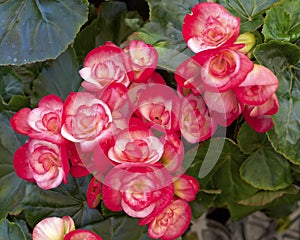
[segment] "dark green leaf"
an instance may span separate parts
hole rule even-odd
[[[250,206],[263,206],[267,204],[272,202],[272,201],[281,197],[285,194],[296,194],[299,192],[294,187],[290,187],[288,188],[276,191],[260,191],[246,199],[244,199],[238,202],[240,204]]]
[[[254,194],[257,190],[242,180],[239,174],[239,169],[244,160],[246,159],[247,155],[241,153],[239,149],[233,142],[226,138],[224,144],[224,139],[220,138],[214,138],[209,141],[204,142],[199,149],[196,156],[194,161],[191,165],[189,169],[187,170],[187,174],[197,177],[201,166],[204,158],[210,159],[217,163],[213,168],[208,175],[203,178],[198,179],[202,190],[204,189],[213,190],[221,190],[221,194],[217,194],[211,197],[215,198],[213,204],[216,204],[218,206],[225,205],[228,203],[238,201],[243,199],[249,196]],[[220,145],[223,146],[222,153],[218,156],[212,154],[207,156],[210,150],[210,141],[216,142],[212,145],[214,146]],[[217,162],[215,161],[214,157],[218,157]]]
[[[150,239],[147,234],[147,229],[146,227],[142,227],[138,225],[138,219],[131,218],[127,216],[123,216],[125,217],[112,217],[104,221],[103,221],[83,227],[96,233],[102,237],[103,239],[120,240],[126,240],[130,239],[141,240],[150,240]]]
[[[0,236],[0,240],[26,240],[26,238],[22,230],[17,224],[9,222],[8,220],[4,219],[3,218],[0,222],[0,231],[1,235]]]
[[[272,6],[275,3],[280,1],[278,0],[267,0],[269,1],[263,0],[250,1],[248,0],[220,0],[219,2],[224,6],[234,15],[241,18],[241,32],[253,31],[260,27],[262,25],[263,21],[262,13]]]
[[[25,192],[26,183],[15,175],[12,162],[13,160],[13,155],[16,149],[23,143],[26,139],[15,133],[9,124],[9,120],[13,113],[5,111],[0,113],[0,156],[1,154],[0,168],[0,218],[6,217],[8,213],[14,214],[18,213],[22,209],[20,204],[23,199]]]
[[[279,79],[279,87],[276,93],[279,101],[279,110],[277,114],[273,116],[274,126],[267,134],[269,139],[276,150],[282,154],[292,162],[296,164],[300,164],[300,80],[300,48],[297,46],[287,42],[271,41],[267,43],[260,45],[254,50],[254,54],[258,62],[272,70]]]
[[[109,2],[105,2],[101,4],[100,12],[97,18],[89,25],[80,32],[76,38],[74,44],[78,56],[82,61],[89,51],[98,46],[103,44],[107,41],[111,41],[118,45],[125,41],[126,37],[134,31],[138,30],[142,25],[143,21],[140,15],[136,12],[127,12],[127,8],[125,2],[111,1]]]
[[[38,223],[41,220],[47,217],[53,216],[60,217],[67,216],[71,216],[75,222],[75,223],[78,228],[87,225],[97,222],[103,219],[102,215],[100,213],[97,209],[90,209],[87,204],[85,196],[88,184],[89,184],[90,178],[88,177],[76,179],[69,177],[67,186],[63,184],[55,189],[45,191],[34,185],[27,189],[27,193],[24,202],[24,211],[26,220],[30,225],[32,227]]]
[[[294,42],[300,38],[300,5],[298,0],[286,0],[282,4],[272,8],[268,11],[265,19],[265,23],[263,27],[262,32],[264,35],[267,42],[272,39],[277,40],[287,41]]]
[[[258,150],[249,156],[243,164],[241,165],[240,172],[242,179],[244,180],[252,186],[260,189],[276,191],[276,190],[283,189],[291,185],[293,180],[289,163],[282,155],[274,151],[273,147],[266,147]]]
[[[228,205],[228,208],[230,212],[230,216],[233,221],[236,221],[246,217],[252,213],[262,209],[262,207],[253,206],[249,206],[241,205],[237,203],[233,203],[233,202]]]
[[[276,218],[281,218],[285,217],[293,212],[298,208],[298,204],[300,196],[300,193],[299,190],[297,194],[286,194],[281,197],[281,198],[275,200],[265,208],[266,213],[271,217]]]
[[[0,65],[18,65],[55,58],[62,53],[73,40],[76,34],[87,19],[88,11],[88,5],[86,0],[63,0],[49,1],[27,0],[18,1],[10,0],[0,2],[0,53]]]
[[[78,72],[79,68],[74,50],[70,48],[56,59],[47,63],[44,67],[38,76],[33,82],[33,89],[32,104],[37,105],[38,101],[44,96],[50,94],[55,94],[64,99],[68,96],[70,92],[78,91],[81,82],[81,78]]]
[[[0,67],[0,94],[2,98],[5,102],[8,102],[13,96],[18,95],[23,95],[22,81],[21,83],[21,81],[11,68],[7,67]]]
[[[20,110],[20,109],[25,107],[29,107],[30,103],[30,101],[29,97],[22,96],[18,95],[14,95],[8,103],[7,106],[9,110],[16,111]]]
[[[237,139],[238,145],[243,152],[247,154],[250,154],[263,147],[263,148],[267,145],[269,145],[268,140],[266,134],[262,134],[258,133],[254,130],[246,123],[244,123],[241,127],[238,134]]]

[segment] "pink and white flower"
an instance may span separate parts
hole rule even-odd
[[[148,224],[148,234],[150,238],[166,240],[170,240],[175,239],[181,236],[187,229],[190,223],[192,214],[191,213],[191,209],[189,205],[185,200],[174,198],[162,211],[153,218],[151,220]],[[142,221],[138,221],[140,225],[144,225],[144,221],[148,222],[143,219]]]
[[[211,137],[214,133],[217,127],[216,121],[209,116],[209,112],[205,103],[201,96],[196,96],[193,94],[189,94],[182,103],[179,123],[182,136],[190,143],[194,143],[198,142],[203,141]]]
[[[96,208],[99,203],[100,203],[101,195],[101,183],[95,175],[91,180],[89,184],[89,185],[86,196],[87,200],[87,203],[90,208]]]
[[[134,72],[133,79],[136,82],[143,82],[147,80],[152,74],[154,72],[158,62],[158,54],[155,48],[151,45],[139,40],[132,40],[129,44],[124,50],[129,56],[130,60],[131,66]]]
[[[204,94],[204,99],[209,110],[210,115],[216,122],[222,126],[227,126],[231,125],[232,122],[236,120],[243,111],[244,109],[244,104],[240,103],[237,98],[233,90],[230,90],[222,93],[210,92],[206,91]]]
[[[202,85],[201,74],[201,66],[197,61],[192,58],[188,58],[188,59],[181,63],[176,70],[174,77],[179,87],[190,89],[196,94],[196,93],[201,94],[204,90]]]
[[[96,48],[89,52],[84,61],[84,67],[78,72],[85,81],[81,85],[88,90],[93,91],[97,91],[102,89],[109,84],[117,82],[122,84],[127,87],[130,83],[129,76],[133,70],[130,69],[128,56],[122,49],[113,44],[107,43],[106,45],[100,46]]]
[[[73,231],[72,231],[65,235],[64,240],[102,240],[102,238],[100,236],[93,232],[88,230],[78,229]]]
[[[136,104],[137,110],[136,112],[138,116],[146,122],[156,125],[160,126],[165,129],[173,131],[177,131],[179,128],[179,124],[178,119],[180,104],[180,98],[176,94],[174,90],[167,86],[159,84],[154,84],[156,85],[151,85],[141,93]]]
[[[98,143],[98,141],[102,141],[109,137],[110,133],[110,128],[112,120],[111,112],[107,104],[93,95],[89,93],[85,92],[78,92],[76,93],[70,93],[65,102],[63,110],[62,121],[62,125],[61,134],[67,139],[72,142],[79,143],[83,151],[88,151],[93,149]]]
[[[36,182],[39,187],[45,189],[50,189],[55,188],[60,185],[62,181],[65,183],[67,182],[67,177],[69,170],[69,166],[67,152],[65,145],[58,145],[47,141],[34,139],[29,139],[27,143],[22,146],[15,152],[14,159],[14,166],[16,174],[21,178],[32,182]]]
[[[34,227],[32,235],[32,239],[35,240],[64,240],[65,235],[75,229],[75,225],[73,220],[70,216],[65,216],[61,218],[57,217],[52,217],[46,218],[41,221]]]
[[[114,136],[115,140],[114,145],[112,145],[108,152],[108,157],[115,163],[124,163],[128,162],[135,163],[154,163],[159,161],[164,151],[164,146],[161,140],[154,135],[148,128],[141,126],[129,126],[129,129],[124,129],[121,133]]]
[[[278,80],[272,71],[265,67],[261,65],[255,64],[253,70],[249,73],[244,81],[236,88],[234,90],[240,102],[242,102],[249,105],[253,105],[257,106],[262,104],[266,102],[276,91],[278,87]]]
[[[195,199],[200,187],[199,182],[193,177],[186,174],[184,174],[178,177],[176,175],[174,178],[174,185],[175,195],[180,198],[189,202],[195,200]]]
[[[159,163],[154,164],[134,163],[124,163],[113,168],[104,178],[102,189],[102,195],[103,201],[106,207],[113,211],[119,211],[124,210],[129,216],[143,218],[148,216],[151,214],[161,210],[170,202],[174,194],[174,188],[171,176],[167,170]]]
[[[22,134],[27,135],[32,138],[46,140],[50,141],[54,143],[62,144],[68,142],[61,136],[61,121],[63,105],[63,101],[57,96],[52,94],[42,98],[39,103],[37,108],[31,110],[28,108],[24,108],[20,110],[15,114],[13,116],[10,121],[11,125],[15,131]]]
[[[238,49],[242,47],[242,45],[233,45],[233,46],[214,49],[204,51],[197,54],[193,57],[201,66],[201,78],[204,89],[208,91],[215,92],[224,92],[236,87],[242,83],[245,79],[248,73],[252,70],[254,65],[252,61],[244,54],[239,52]]]
[[[278,111],[279,106],[277,96],[276,98],[275,92],[264,104],[257,106],[252,106],[246,105],[244,112],[243,110],[243,115],[247,123],[255,130],[260,133],[266,132],[272,128],[274,124],[273,120],[270,116],[276,114]]]
[[[237,38],[239,34],[240,28],[240,19],[235,17],[229,13],[222,5],[216,3],[208,2],[203,2],[194,6],[191,14],[186,15],[183,25],[182,30],[183,37],[186,42],[188,46],[192,51],[196,53],[209,49],[220,47],[220,46],[233,44]]]

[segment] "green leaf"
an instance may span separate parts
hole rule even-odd
[[[35,226],[39,221],[47,217],[53,216],[60,217],[67,216],[71,216],[75,222],[76,226],[79,228],[83,226],[91,224],[99,221],[103,219],[102,215],[100,214],[99,210],[95,209],[90,209],[87,204],[85,196],[90,179],[89,177],[74,179],[76,178],[69,177],[67,185],[61,184],[58,188],[46,191],[42,189],[35,185],[31,185],[27,190],[26,198],[24,200],[24,208],[25,218],[28,223],[31,227]]]
[[[25,138],[15,133],[11,127],[10,128],[9,120],[13,113],[6,111],[0,113],[0,155],[1,155],[0,168],[0,218],[6,217],[8,213],[14,214],[19,213],[21,209],[21,201],[24,199],[26,183],[15,175],[13,165],[13,155],[16,150],[21,144],[25,142]]]
[[[0,96],[1,104],[3,109],[7,109],[15,111],[19,110],[21,108],[29,106],[30,102],[28,97],[24,96],[23,85],[21,80],[14,70],[12,68],[8,67],[0,67]]]
[[[277,114],[273,116],[274,126],[267,134],[268,137],[273,147],[279,152],[295,164],[300,164],[300,80],[300,48],[293,44],[285,42],[273,41],[273,40],[267,43],[259,45],[254,51],[254,55],[259,63],[267,67],[275,73],[279,81],[279,87],[276,93],[279,101],[279,110]]]
[[[0,2],[0,54],[0,65],[20,65],[55,58],[62,53],[73,40],[82,25],[86,22],[88,13],[88,2],[85,0],[62,0],[50,1],[28,0],[16,1],[10,0]]]
[[[238,133],[237,139],[238,145],[243,152],[247,154],[250,154],[263,147],[263,148],[267,145],[269,144],[268,141],[267,137],[265,133],[261,134],[252,129],[249,125],[245,122],[241,127]]]
[[[0,231],[1,235],[0,236],[0,240],[26,240],[25,234],[23,232],[19,225],[12,223],[5,219],[2,219],[0,222]]]
[[[33,80],[33,95],[31,100],[33,105],[37,105],[40,99],[44,96],[50,94],[55,94],[64,99],[68,96],[70,92],[78,91],[80,84],[82,80],[78,72],[79,67],[74,49],[68,47],[68,50],[61,55],[56,59],[47,63],[41,71],[37,78]]]
[[[128,35],[137,30],[141,27],[143,21],[140,15],[136,12],[127,12],[126,2],[110,1],[108,2],[103,2],[101,5],[100,12],[97,18],[93,20],[93,22],[81,31],[76,38],[74,43],[74,47],[79,58],[83,60],[90,50],[100,45],[102,45],[107,41],[111,41],[118,45],[120,45],[126,39]]]
[[[103,239],[120,240],[136,239],[137,240],[148,240],[152,239],[148,237],[147,232],[147,228],[144,226],[139,226],[138,223],[138,219],[131,218],[127,216],[123,216],[125,217],[112,217],[104,221],[102,221],[82,228],[87,229],[96,233],[102,237]]]
[[[263,0],[250,1],[248,0],[220,0],[219,2],[230,12],[237,17],[241,17],[241,32],[254,31],[260,27],[263,23],[263,19],[262,14],[264,12],[274,4],[275,3],[280,1],[278,0],[267,0],[269,1]]]
[[[266,41],[268,41],[272,39],[276,40],[287,41],[293,42],[299,39],[300,35],[300,5],[298,0],[286,0],[280,5],[276,6],[272,8],[267,12],[264,25],[262,31],[265,37]]]
[[[291,185],[293,180],[289,163],[282,155],[274,151],[273,147],[266,147],[258,150],[249,156],[243,164],[241,165],[240,172],[242,179],[248,183],[252,186],[259,189],[277,191],[275,190],[283,189]]]
[[[202,190],[204,189],[213,190],[221,190],[221,194],[217,194],[213,196],[214,200],[213,204],[220,206],[225,205],[231,202],[235,202],[243,199],[254,194],[257,190],[242,180],[239,174],[239,169],[241,165],[244,161],[248,155],[243,154],[235,144],[229,139],[225,139],[225,143],[223,143],[224,139],[220,138],[213,138],[209,141],[205,141],[201,146],[198,151],[194,161],[191,165],[189,169],[187,170],[187,174],[197,177],[198,174],[203,161],[207,156],[206,156],[209,151],[210,142],[213,141],[215,146],[223,144],[223,149],[214,168],[210,172],[206,177],[198,179]],[[216,161],[212,157],[211,161]],[[209,194],[205,194],[206,196]]]
[[[244,199],[238,202],[240,204],[250,206],[263,206],[270,203],[276,199],[277,199],[281,197],[285,194],[297,194],[298,192],[298,190],[293,187],[288,187],[288,188],[276,191],[260,191],[246,199]]]

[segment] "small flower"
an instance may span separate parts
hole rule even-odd
[[[29,139],[27,143],[22,146],[15,152],[14,159],[14,166],[16,174],[20,177],[24,179],[29,181],[36,182],[38,186],[44,189],[48,189],[55,188],[60,185],[62,181],[67,182],[67,177],[69,170],[69,166],[67,153],[65,145],[58,145],[47,141],[34,139]]]
[[[133,69],[134,74],[134,78],[133,78],[135,82],[145,82],[152,74],[154,72],[158,62],[158,54],[155,48],[151,45],[139,40],[132,40],[129,44],[124,50],[129,56],[132,69]]]
[[[174,194],[174,188],[171,176],[167,170],[159,163],[154,164],[134,163],[124,163],[115,167],[105,176],[102,188],[102,195],[103,201],[106,207],[113,211],[119,211],[124,210],[129,216],[143,218],[155,213],[155,214],[166,206],[172,198]]]
[[[93,232],[92,232],[88,230],[78,229],[73,231],[72,231],[65,235],[64,240],[102,240],[102,238]]]
[[[65,216],[61,218],[56,217],[52,217],[46,218],[41,221],[34,227],[32,235],[33,240],[64,240],[65,235],[75,229],[75,225],[73,220],[70,216]]]
[[[211,137],[214,133],[217,127],[216,121],[209,116],[209,112],[205,103],[201,96],[196,96],[193,94],[189,94],[182,103],[179,123],[182,136],[190,143],[194,143],[198,142],[203,141]]]
[[[50,141],[54,143],[62,144],[68,142],[62,136],[60,132],[61,130],[61,121],[63,105],[63,101],[57,96],[52,94],[42,98],[39,103],[37,108],[31,110],[28,108],[24,108],[20,110],[12,117],[10,121],[11,125],[15,131],[22,134],[27,135],[32,138]]]
[[[210,115],[216,122],[222,126],[227,126],[231,125],[232,122],[236,120],[243,111],[244,109],[244,104],[240,103],[232,89],[228,91],[220,93],[205,91],[204,96],[205,103],[206,103],[209,110]]]
[[[64,105],[62,119],[62,125],[61,134],[67,139],[73,142],[78,142],[82,148],[82,150],[92,150],[98,143],[98,141],[105,139],[111,134],[109,128],[112,121],[112,117],[111,112],[109,108],[104,102],[97,98],[93,95],[89,93],[83,92],[78,92],[76,93],[71,93],[67,98]]]
[[[85,89],[92,91],[97,91],[102,89],[108,85],[117,82],[122,84],[127,87],[130,83],[129,76],[131,71],[129,64],[129,60],[127,54],[120,48],[113,44],[107,43],[106,45],[98,47],[89,52],[84,61],[84,67],[78,72],[85,81],[82,84]]]
[[[129,129],[125,129],[119,134],[115,136],[115,143],[111,147],[108,152],[108,156],[113,162],[118,163],[124,163],[128,162],[135,163],[154,163],[159,161],[164,151],[164,146],[160,139],[155,136],[148,128],[141,126],[129,126]]]
[[[200,187],[198,181],[193,177],[186,174],[184,174],[178,177],[175,177],[174,185],[175,195],[184,200],[189,201],[187,202],[191,201],[195,200],[195,199]]]
[[[175,239],[181,236],[187,229],[190,223],[191,219],[191,210],[188,204],[185,200],[174,198],[158,215],[151,219],[151,220],[148,224],[148,234],[150,238],[166,240],[170,240]],[[139,225],[144,225],[144,218],[143,221],[139,221]]]
[[[203,2],[198,4],[193,7],[191,14],[186,15],[183,25],[182,30],[183,37],[186,42],[188,46],[192,51],[196,53],[209,49],[213,49],[221,46],[233,44],[237,38],[239,34],[240,28],[240,20],[229,13],[222,5],[215,3],[207,2]]]
[[[250,105],[254,105],[256,106],[260,105],[264,103],[274,94],[278,87],[278,80],[271,70],[261,65],[255,64],[253,70],[249,73],[244,81],[236,88],[234,90],[240,102]]]
[[[88,205],[91,208],[96,208],[100,201],[101,197],[101,182],[94,176],[90,182],[89,185],[86,196]]]
[[[263,104],[258,106],[254,106],[246,105],[244,112],[243,110],[243,115],[247,123],[256,131],[260,133],[266,132],[272,128],[274,124],[272,119],[271,116],[272,115],[276,114],[278,110],[278,100],[275,94],[275,93]]]
[[[201,78],[204,89],[208,91],[215,92],[224,92],[236,87],[242,83],[245,79],[247,75],[253,68],[253,62],[244,54],[239,52],[238,49],[242,47],[241,45],[235,45],[228,47],[224,47],[216,49],[208,50],[198,53],[192,58],[197,61],[201,66]]]

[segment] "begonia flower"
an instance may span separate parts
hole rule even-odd
[[[112,121],[112,117],[111,112],[107,104],[93,95],[89,93],[85,92],[77,92],[75,93],[70,93],[65,102],[63,110],[62,121],[62,125],[61,134],[67,139],[72,142],[79,143],[82,149],[88,151],[93,149],[98,143],[98,141],[102,141],[110,136],[110,126]]]
[[[62,144],[67,142],[61,134],[61,121],[63,105],[63,101],[56,95],[50,94],[50,95],[43,97],[40,101],[37,108],[31,110],[28,108],[23,108],[13,115],[10,121],[11,125],[15,131],[21,134],[27,135],[32,138],[40,139],[50,141],[54,143]]]
[[[89,185],[86,196],[87,199],[87,203],[90,208],[96,208],[100,201],[101,197],[101,183],[95,175],[91,180],[89,184]]]
[[[258,106],[254,106],[246,105],[244,112],[243,110],[243,115],[247,123],[256,131],[260,133],[262,133],[268,131],[272,128],[274,124],[273,120],[270,116],[277,113],[279,108],[278,101],[277,97],[276,97],[275,93],[263,104]]]
[[[274,94],[278,87],[278,80],[272,71],[265,67],[261,65],[255,64],[253,70],[249,73],[244,81],[236,88],[234,90],[240,102],[250,105],[254,105],[256,106],[260,105],[264,103]]]
[[[188,59],[181,63],[177,68],[174,76],[177,83],[179,87],[190,89],[196,94],[196,93],[201,94],[204,90],[202,85],[201,74],[201,66],[197,61],[192,58],[188,58]]]
[[[111,147],[108,152],[108,156],[113,162],[118,163],[124,163],[128,162],[137,163],[154,163],[159,161],[164,151],[164,146],[161,140],[154,135],[148,128],[141,126],[130,126],[129,129],[124,129],[121,133],[114,136],[115,142]]]
[[[227,126],[231,125],[231,123],[237,119],[244,109],[244,104],[241,104],[238,100],[233,90],[231,90],[221,93],[219,93],[206,91],[203,96],[206,104],[209,110],[210,115],[216,122],[222,126]]]
[[[238,51],[243,45],[235,45],[228,47],[230,46],[214,49],[208,50],[198,53],[192,58],[197,61],[201,66],[201,75],[200,73],[203,88],[208,91],[215,92],[224,92],[236,87],[242,83],[245,79],[247,75],[253,68],[254,64],[247,56],[242,53]]]
[[[34,227],[32,235],[32,239],[35,240],[64,240],[65,235],[75,229],[75,225],[73,220],[70,216],[65,216],[61,218],[57,217],[52,217],[46,218],[41,221]]]
[[[73,231],[72,231],[65,235],[64,240],[102,240],[102,238],[100,236],[93,232],[88,230],[78,229]]]
[[[102,89],[108,85],[115,82],[121,83],[127,87],[130,83],[129,76],[132,72],[129,63],[129,59],[126,53],[120,48],[113,44],[108,44],[98,47],[89,52],[84,61],[84,67],[78,72],[85,81],[83,81],[82,86],[86,89],[92,91],[97,91]]]
[[[209,116],[209,112],[205,103],[201,96],[197,96],[193,94],[189,94],[182,103],[179,122],[182,136],[190,143],[194,143],[198,142],[203,141],[211,137],[214,133],[217,127],[216,121]]]
[[[129,44],[124,50],[129,56],[131,65],[132,68],[134,73],[133,76],[133,80],[136,82],[143,82],[147,80],[152,74],[154,72],[158,62],[158,53],[155,48],[151,45],[139,40],[132,40]]]
[[[177,133],[167,131],[164,137],[164,151],[160,160],[161,163],[167,168],[169,172],[176,172],[181,165],[184,157],[184,147],[182,142]]]
[[[240,19],[235,17],[228,12],[222,5],[216,3],[208,2],[202,2],[194,6],[191,14],[187,14],[185,18],[183,23],[182,30],[183,37],[186,42],[188,47],[194,52],[197,53],[209,49],[220,47],[220,46],[233,44],[237,38],[239,34],[240,28]]]
[[[65,183],[67,182],[67,177],[69,170],[69,165],[66,147],[65,145],[58,145],[47,141],[34,139],[29,139],[27,143],[18,148],[14,155],[14,166],[16,174],[21,178],[32,182],[36,182],[39,187],[43,189],[50,189],[55,188],[60,185],[62,181]]]
[[[179,116],[180,99],[173,90],[169,87],[160,84],[156,84],[150,86],[145,90],[141,94],[136,104],[137,109],[136,113],[146,122],[156,125],[158,125],[168,130],[175,131],[179,130],[178,114]]]
[[[183,234],[187,229],[190,223],[192,214],[191,213],[191,209],[187,201],[180,199],[174,198],[158,215],[150,219],[152,220],[148,223],[148,234],[150,238],[165,240],[172,240],[177,238],[183,235]],[[139,224],[141,225],[145,225],[145,218],[141,221],[140,219]]]
[[[68,154],[69,159],[71,163],[70,170],[70,174],[74,177],[75,177],[79,178],[90,174],[89,170],[86,167],[86,166],[80,157],[78,151],[79,150],[73,142],[68,142],[67,148]]]
[[[154,164],[134,163],[124,163],[113,168],[104,178],[102,189],[102,198],[104,203],[107,208],[113,211],[119,211],[124,210],[129,216],[143,218],[148,216],[152,213],[158,212],[166,206],[171,200],[174,194],[174,186],[169,172],[159,163]]]
[[[174,185],[175,195],[180,198],[189,202],[195,200],[196,196],[197,192],[198,193],[200,186],[197,180],[193,177],[186,174],[182,174],[182,175],[178,177],[176,175],[174,178]]]

